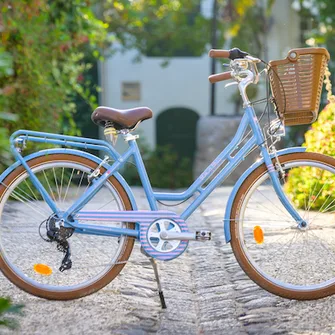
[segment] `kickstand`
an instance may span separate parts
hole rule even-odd
[[[166,309],[167,307],[165,301],[164,296],[161,285],[158,272],[157,264],[154,258],[150,258],[150,261],[153,267],[157,283],[158,287],[159,295],[162,308],[162,309]]]

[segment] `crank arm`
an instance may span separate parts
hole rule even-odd
[[[209,231],[201,230],[203,231],[189,232],[176,232],[162,231],[160,234],[160,238],[164,240],[190,240],[197,241],[201,240],[202,241],[211,240],[211,232]]]

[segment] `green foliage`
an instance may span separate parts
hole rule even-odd
[[[0,168],[3,168],[11,162],[11,156],[9,150],[9,143],[8,139],[9,137],[9,133],[7,128],[3,126],[3,122],[12,122],[17,120],[17,116],[11,113],[1,111],[0,109]],[[11,55],[9,53],[5,52],[3,48],[0,48],[0,80],[4,77],[9,76],[13,74],[13,64]],[[0,108],[4,103],[5,98],[4,97],[4,91],[0,89]]]
[[[300,207],[304,207],[308,200],[306,197],[310,195],[310,190],[314,190],[313,194],[319,194],[317,200],[311,204],[311,209],[319,209],[323,204],[323,208],[327,208],[327,204],[329,204],[333,201],[335,201],[335,191],[330,182],[333,178],[335,184],[335,176],[329,172],[325,172],[322,176],[316,174],[317,169],[310,167],[292,169],[289,173],[287,186],[287,190],[290,194],[293,202]],[[304,146],[306,146],[308,151],[322,153],[331,156],[335,156],[335,104],[328,104],[320,114],[318,119],[306,133]]]
[[[333,22],[335,21],[335,2],[332,0],[312,0],[308,1],[294,0],[294,6],[298,11],[300,15],[303,19],[303,22],[307,20],[309,21],[309,25],[306,30],[304,37],[308,46],[326,46],[329,51],[331,55],[335,53],[335,33],[334,26]]]
[[[18,327],[18,323],[17,322],[13,317],[8,315],[22,315],[22,311],[23,305],[13,305],[9,299],[3,298],[0,297],[0,327],[3,326],[7,327],[11,329],[14,329]]]
[[[138,0],[134,1],[124,0],[117,1],[111,0],[105,0],[104,18],[109,23],[110,29],[126,50],[130,48],[135,48],[143,55],[166,57],[175,56],[200,56],[207,51],[210,40],[212,19],[203,16],[201,10],[201,1],[197,0],[149,0]],[[267,0],[265,9],[258,5],[257,0],[217,0],[218,7],[217,16],[218,22],[217,47],[223,46],[224,40],[233,38],[232,45],[242,47],[247,44],[246,50],[258,52],[262,44],[257,33],[266,29],[266,17],[269,13],[275,0]],[[211,6],[207,2],[205,6]]]
[[[296,0],[294,6],[305,20],[312,22],[313,29],[308,29],[307,33],[304,37],[308,46],[326,46],[332,56],[335,51],[335,31],[332,23],[335,19],[335,2],[332,0],[313,0],[308,2]],[[335,179],[330,173],[326,172],[321,176],[315,176],[316,172],[314,168],[302,168],[290,170],[288,184],[287,188],[291,195],[293,201],[300,207],[304,207],[307,200],[303,194],[308,195],[311,188],[315,194],[320,193],[316,201],[311,204],[312,209],[319,209],[323,204],[323,208],[327,208],[327,205],[335,201],[334,191],[329,182],[331,179]],[[328,104],[320,114],[318,119],[305,134],[305,145],[309,151],[314,151],[335,157],[335,104]],[[328,65],[332,68],[332,62]]]
[[[179,158],[176,152],[175,153],[172,149],[170,145],[158,147],[155,151],[154,150],[146,160],[145,163],[151,182],[154,187],[161,188],[175,189],[180,188],[188,187],[193,181],[192,174],[192,168],[190,160],[187,158]]]
[[[7,128],[0,126],[0,169],[2,169],[6,166],[9,165],[12,160],[12,155],[10,154],[9,147],[9,132]],[[12,122],[17,120],[17,116],[13,114],[10,113],[0,112],[0,122],[6,121],[8,122]]]
[[[268,0],[264,2],[261,2],[253,0],[228,0],[223,12],[225,14],[221,17],[220,24],[221,33],[225,36],[227,47],[236,47],[258,57],[268,57],[266,47],[264,40],[268,33],[270,21],[269,18],[274,1],[275,0]],[[237,91],[236,94],[232,95],[231,99],[235,104],[235,116],[242,112],[242,103],[240,95]],[[250,99],[252,100],[256,98],[258,93],[258,86],[252,85],[248,87],[247,93]]]
[[[1,35],[0,58],[0,111],[2,115],[0,134],[0,156],[3,164],[9,164],[8,155],[3,153],[9,134],[18,128],[72,134],[80,134],[76,127],[74,115],[77,111],[78,96],[93,108],[96,106],[96,95],[91,91],[97,89],[86,79],[92,63],[96,61],[106,45],[117,40],[124,49],[136,48],[140,54],[166,57],[192,55],[199,56],[204,53],[210,40],[210,30],[211,20],[201,14],[199,0],[149,0],[117,0],[5,0],[0,3],[0,27]],[[236,20],[224,25],[225,17],[221,17],[219,45],[223,45],[224,33],[228,28],[235,32],[234,39],[243,34],[236,34],[254,6],[256,0],[232,0],[227,2],[233,6]],[[217,0],[220,8],[224,9],[226,2]],[[251,21],[261,22],[253,17]],[[12,114],[17,117],[13,122]],[[249,30],[244,27],[241,32]]]
[[[335,32],[333,23],[335,19],[335,2],[332,0],[309,0],[311,1],[294,0],[293,7],[297,9],[301,18],[303,32],[303,37],[307,46],[314,47],[326,47],[330,54],[331,58],[328,66],[331,72],[334,72],[334,62],[332,61],[335,50]],[[301,127],[300,135],[307,128]],[[326,99],[321,99],[321,105],[324,105]],[[325,90],[323,90],[323,97],[325,94]]]
[[[134,1],[124,0],[119,1],[107,0],[105,4],[104,16],[116,38],[121,42],[125,49],[134,48],[144,55],[165,57],[174,56],[199,56],[203,54],[207,44],[210,40],[210,21],[202,16],[200,9],[200,4],[199,0],[159,0],[138,0]]]
[[[326,42],[330,37],[334,38],[335,34],[332,23],[335,18],[335,4],[333,0],[315,0],[305,1],[295,0],[295,6],[302,15],[311,17],[315,20],[314,29],[309,32],[310,36],[304,36],[307,37],[314,37],[317,44],[322,44]]]
[[[0,47],[0,78],[13,75],[13,61],[11,56],[7,51],[6,53],[3,47]]]
[[[34,130],[79,134],[72,117],[76,111],[75,96],[80,95],[93,109],[96,105],[96,98],[88,88],[89,84],[85,79],[85,73],[92,65],[84,59],[85,55],[95,55],[96,59],[100,54],[99,50],[107,43],[107,25],[97,18],[93,11],[93,2],[81,0],[10,0],[0,3],[0,26],[2,46],[0,50],[0,112],[16,115],[17,123],[7,120],[1,121],[0,142],[19,127]]]
[[[135,48],[143,55],[166,57],[173,56],[200,56],[207,51],[210,40],[212,19],[203,16],[201,9],[201,0],[138,0],[134,1],[124,0],[104,0],[104,17],[114,35],[126,50],[130,48]],[[223,46],[224,40],[233,38],[234,45],[243,47],[242,43],[248,44],[248,50],[259,52],[259,45],[263,45],[256,34],[266,28],[265,18],[269,13],[275,0],[266,0],[265,9],[259,6],[257,0],[217,0],[218,8],[217,14],[218,22],[217,47]],[[208,2],[204,6],[211,6]]]
[[[230,46],[238,46],[240,49],[245,50],[252,54],[260,56],[265,47],[264,43],[264,39],[269,29],[269,19],[275,0],[268,0],[261,2],[254,0],[229,0],[225,2],[225,6],[220,5],[223,9],[223,14],[220,21],[220,28]]]
[[[323,171],[321,176],[320,174],[321,170],[314,167],[302,167],[289,170],[288,182],[286,186],[286,190],[290,195],[291,199],[298,208],[306,208],[306,206],[312,210],[317,210],[321,208],[331,208],[335,201],[335,191],[334,186],[331,185],[331,180],[335,181],[334,174],[327,171]],[[314,195],[310,196],[311,190]]]
[[[320,114],[318,120],[312,125],[311,129],[306,132],[305,137],[305,145],[309,151],[313,151],[321,153],[332,156],[335,156],[335,104],[333,103],[327,105]]]

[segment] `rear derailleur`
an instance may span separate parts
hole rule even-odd
[[[69,242],[66,240],[73,235],[74,229],[72,228],[65,228],[62,224],[61,220],[58,219],[56,215],[51,215],[46,222],[46,233],[47,237],[46,241],[51,242],[57,242],[57,250],[65,254],[62,261],[59,271],[63,272],[67,270],[71,269],[72,265],[70,247]]]

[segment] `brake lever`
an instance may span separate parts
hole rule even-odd
[[[225,88],[226,88],[233,85],[238,85],[238,82],[234,81],[229,83],[228,82],[225,86]]]
[[[249,60],[255,63],[257,63],[261,62],[261,60],[257,58],[253,57],[249,55],[244,57],[246,58],[245,59]]]

